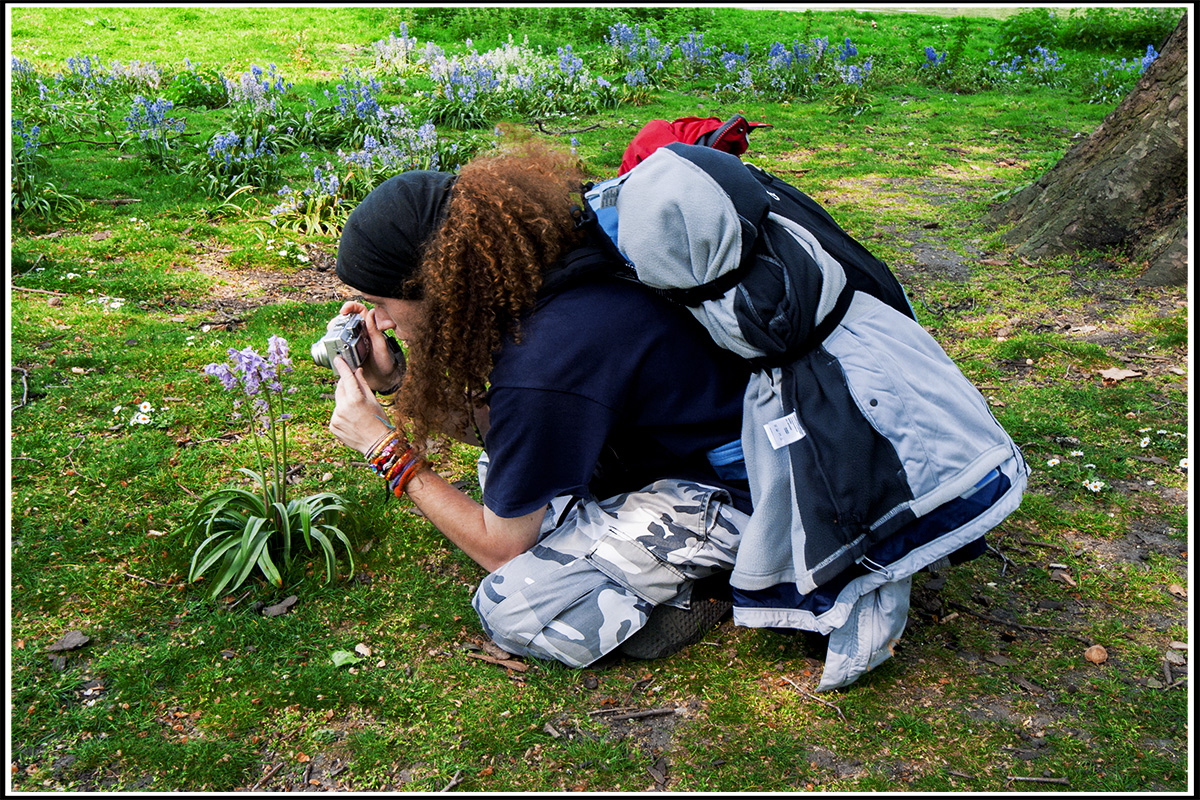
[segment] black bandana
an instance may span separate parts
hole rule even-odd
[[[336,269],[339,278],[348,285],[366,294],[405,299],[420,299],[421,288],[406,284],[418,267],[422,247],[440,226],[448,209],[451,191],[456,177],[453,173],[430,171],[410,171],[390,178],[374,189],[351,213],[341,234]]]

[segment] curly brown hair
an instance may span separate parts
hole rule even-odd
[[[447,433],[468,407],[468,397],[485,389],[495,354],[507,335],[516,335],[519,318],[533,306],[546,268],[581,241],[570,212],[573,203],[577,203],[582,177],[573,155],[531,140],[514,148],[478,158],[463,166],[453,190],[446,221],[426,246],[416,276],[423,293],[423,317],[409,343],[409,371],[398,399],[399,410],[411,423],[412,441],[419,442],[432,433]]]

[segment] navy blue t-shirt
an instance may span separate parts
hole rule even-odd
[[[718,479],[705,453],[740,438],[743,397],[750,371],[746,361],[718,347],[689,312],[628,281],[600,280],[578,285],[542,301],[521,321],[519,341],[507,340],[496,356],[488,396],[490,428],[484,440],[490,460],[483,503],[500,517],[516,517],[536,510],[561,493],[590,493],[600,499],[642,488],[661,477],[693,480],[728,489],[739,509],[750,512],[748,483]]]

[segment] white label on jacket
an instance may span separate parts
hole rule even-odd
[[[777,450],[801,439],[806,435],[799,423],[796,411],[786,416],[764,424],[764,428],[773,448]]]

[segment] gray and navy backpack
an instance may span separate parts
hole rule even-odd
[[[916,319],[902,287],[887,266],[841,228],[813,198],[722,147],[674,141],[657,147],[618,178],[585,187],[575,219],[588,233],[588,243],[548,271],[544,294],[600,272],[632,278],[687,308],[719,345],[745,358],[756,368],[745,393],[740,448],[754,505],[731,578],[735,623],[754,627],[799,628],[833,635],[821,689],[845,684],[887,657],[907,618],[908,581],[917,570],[979,556],[985,549],[984,534],[1018,507],[1029,472],[1016,445],[992,415],[987,402]]]

